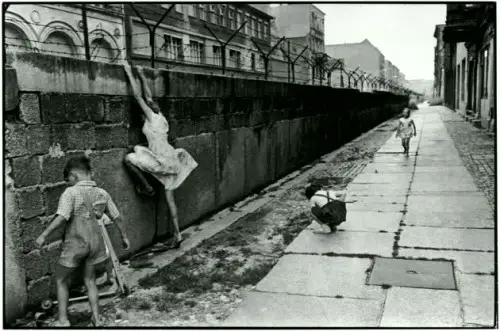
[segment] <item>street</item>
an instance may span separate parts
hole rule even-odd
[[[356,201],[348,205],[348,218],[337,233],[328,235],[312,234],[314,225],[308,227],[291,243],[278,263],[225,322],[226,326],[391,327],[435,327],[494,326],[494,221],[492,208],[484,194],[478,190],[473,178],[464,165],[443,121],[460,121],[459,117],[443,107],[421,108],[413,114],[418,133],[411,143],[410,158],[405,158],[400,152],[400,141],[392,137],[375,155],[372,162],[347,186],[348,200]],[[448,267],[445,261],[454,261]],[[373,278],[379,282],[373,285]]]
[[[487,150],[487,134],[475,128],[445,107],[422,107],[411,115],[416,120],[417,136],[411,144],[409,159],[401,155],[400,140],[394,138],[395,120],[388,121],[323,158],[321,162],[312,164],[272,185],[262,192],[213,217],[205,223],[185,230],[186,242],[179,251],[169,251],[150,258],[157,268],[127,269],[127,280],[133,287],[133,293],[126,299],[102,302],[108,326],[237,326],[410,327],[433,327],[492,326],[494,319],[494,219],[491,204],[485,196],[494,184],[494,175],[478,169],[470,160],[490,158],[494,146]],[[342,224],[337,233],[325,235],[311,233],[318,225],[312,221],[303,192],[306,183],[312,181],[337,189],[348,189],[347,222]],[[88,313],[86,302],[71,307],[74,325]],[[481,144],[482,149],[475,148],[474,141]],[[466,149],[463,138],[469,138]],[[459,127],[461,136],[454,134]],[[453,132],[454,142],[447,131]],[[469,160],[465,165],[460,157]],[[476,182],[483,184],[480,191]]]

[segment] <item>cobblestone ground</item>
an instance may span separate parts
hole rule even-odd
[[[296,184],[283,195],[272,200],[256,211],[242,218],[224,230],[203,242],[155,274],[140,281],[140,286],[127,298],[104,304],[102,311],[108,327],[130,327],[217,326],[233,311],[243,298],[270,270],[283,254],[284,250],[299,233],[311,223],[308,203],[303,194],[307,182],[315,182],[337,189],[342,189],[359,173],[396,129],[397,120],[390,120],[364,136],[341,147],[334,159],[325,170],[317,171],[307,178]],[[73,326],[87,326],[89,315],[73,312],[70,317]]]
[[[460,116],[448,109],[443,107],[439,111],[449,134],[453,140],[462,160],[474,179],[478,188],[484,192],[494,211],[495,205],[496,193],[495,154],[495,136],[490,135],[483,129],[479,129],[475,127],[469,122],[464,121]]]

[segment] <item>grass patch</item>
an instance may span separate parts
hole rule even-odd
[[[147,298],[136,296],[138,297],[132,296],[130,296],[125,298],[119,303],[119,307],[125,310],[135,309],[140,310],[149,310],[153,307],[153,303],[149,300]]]

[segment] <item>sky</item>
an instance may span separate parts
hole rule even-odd
[[[405,74],[407,80],[420,79],[433,79],[434,65],[434,49],[437,40],[433,37],[435,25],[445,23],[446,15],[446,4],[337,4],[315,3],[317,7],[325,13],[325,44],[353,43],[362,41],[366,38],[383,53],[386,59],[390,61]]]

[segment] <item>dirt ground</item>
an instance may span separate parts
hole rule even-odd
[[[156,273],[141,280],[137,289],[126,298],[103,304],[102,311],[108,327],[161,327],[184,326],[217,326],[235,309],[245,296],[272,268],[283,254],[284,250],[301,231],[311,223],[308,204],[303,192],[307,182],[314,182],[336,189],[342,189],[361,171],[396,128],[396,121],[392,120],[387,122],[358,141],[343,147],[338,155],[326,170],[316,172],[305,181],[299,183],[289,190],[284,195],[269,202],[253,213],[247,215],[219,233],[208,239]],[[74,326],[87,326],[90,315],[72,313],[71,321]]]

